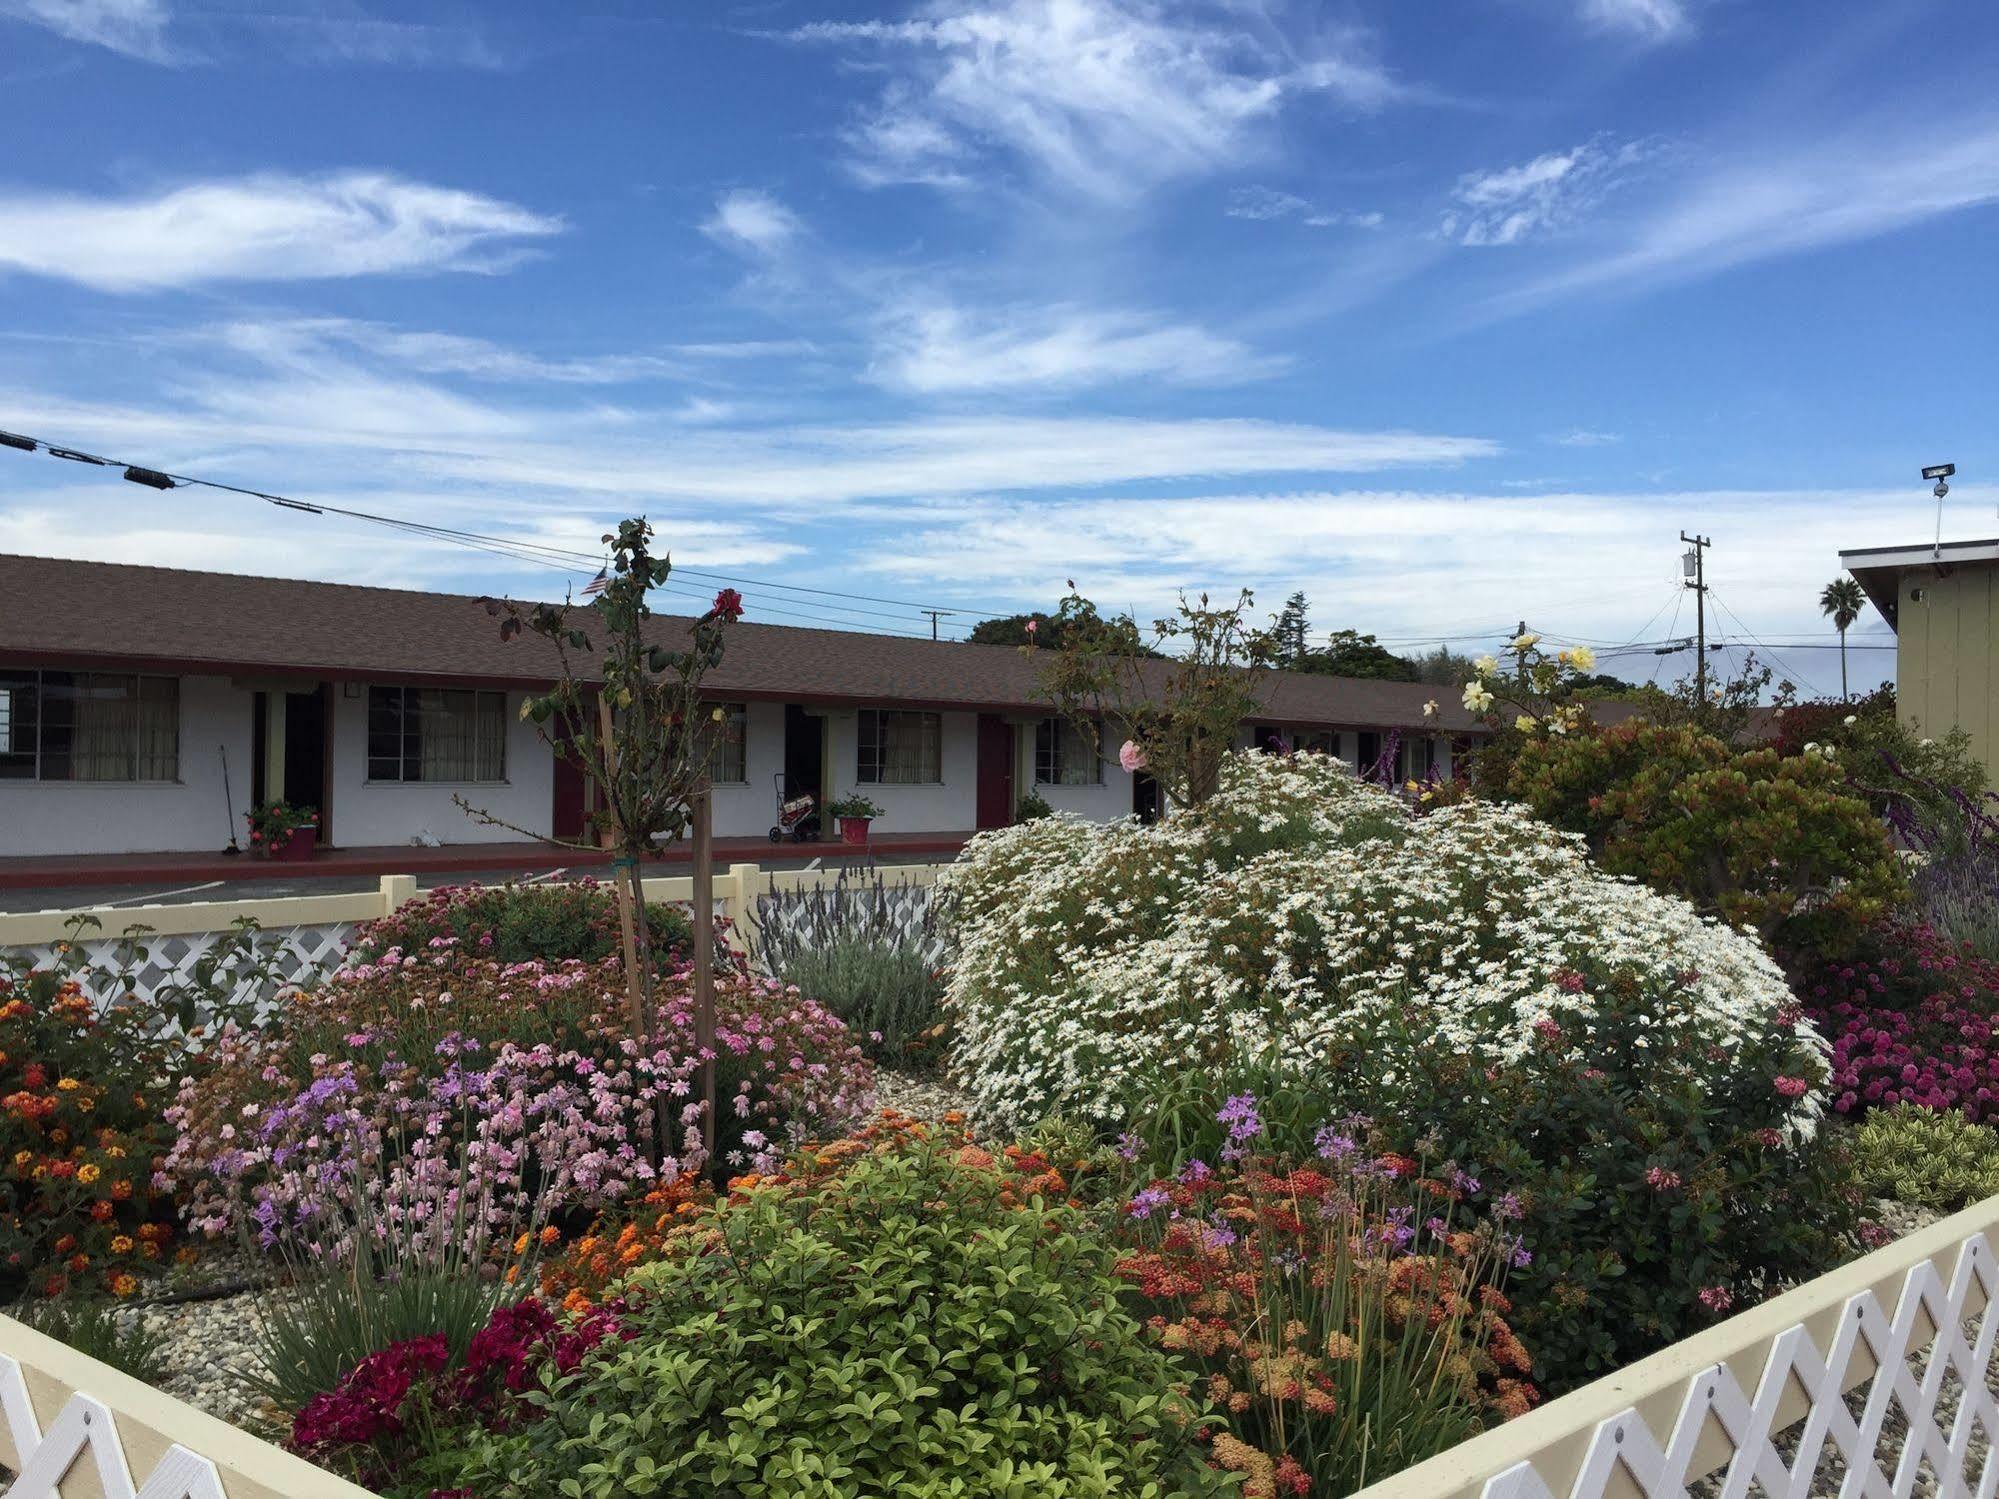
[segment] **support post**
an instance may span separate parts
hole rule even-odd
[[[734,893],[729,903],[729,916],[745,959],[753,956],[759,944],[759,898],[763,891],[763,873],[759,864],[753,863],[732,863],[729,875]]]
[[[624,834],[615,793],[617,770],[612,711],[608,698],[600,693],[597,700],[601,749],[604,763],[607,809],[611,822],[614,863],[614,885],[620,920],[622,952],[627,987],[628,1013],[633,1039],[644,1046],[649,1030],[645,1001],[644,976],[640,970],[634,906],[632,871],[624,862],[627,857],[624,847]]]
[[[702,1061],[703,1139],[711,1172],[719,1158],[716,1087],[714,962],[712,797],[710,788],[705,782],[692,798],[692,925],[695,995],[696,1041]]]
[[[414,875],[396,874],[380,876],[380,890],[384,916],[392,915],[402,906],[417,898],[417,881]]]

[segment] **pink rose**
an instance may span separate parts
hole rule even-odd
[[[1136,742],[1127,740],[1121,747],[1119,753],[1119,763],[1126,772],[1135,773],[1145,768],[1146,762],[1143,750]]]

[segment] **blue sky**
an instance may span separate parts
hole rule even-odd
[[[1987,2],[1833,6],[1739,0],[1446,0],[1318,5],[1267,0],[930,0],[380,6],[181,0],[0,0],[0,428],[300,498],[584,550],[622,514],[646,512],[683,565],[745,578],[752,618],[928,631],[916,604],[982,613],[1050,604],[1070,578],[1106,604],[1156,613],[1182,588],[1309,594],[1316,625],[1467,644],[1522,616],[1554,637],[1614,644],[1690,631],[1692,604],[1676,591],[1681,528],[1708,533],[1723,638],[1761,638],[1809,686],[1838,684],[1815,599],[1842,547],[1928,539],[1935,516],[1918,467],[1957,461],[1945,536],[1998,535],[1999,14]],[[0,453],[0,549],[520,595],[561,591],[561,571],[192,489],[161,494],[43,456]],[[1892,656],[1860,652],[1857,679],[1878,680]],[[770,584],[872,595],[865,605]]]

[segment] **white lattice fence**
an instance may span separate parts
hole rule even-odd
[[[169,934],[146,934],[130,937],[95,935],[69,944],[81,948],[87,961],[86,986],[92,998],[108,1004],[126,991],[123,979],[132,979],[137,993],[154,994],[193,982],[204,959],[225,951],[234,935],[232,931],[210,931]],[[297,982],[338,965],[355,923],[334,922],[257,932],[258,949],[271,960],[255,974],[238,975],[234,999],[264,1001],[279,985]],[[46,967],[58,961],[60,943],[50,942],[8,949]]]
[[[1992,1499],[1999,1494],[1999,1402],[1992,1389],[1999,1330],[1999,1198],[1994,1198],[1809,1283],[1361,1493],[1356,1499],[1676,1499],[1691,1493],[1729,1499]]]
[[[105,1499],[370,1499],[368,1492],[11,1320],[0,1317],[0,1465],[14,1475],[8,1499],[53,1499],[100,1495]]]

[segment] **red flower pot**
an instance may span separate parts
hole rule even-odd
[[[317,824],[308,824],[291,830],[285,839],[273,842],[269,848],[268,856],[272,861],[289,862],[302,862],[312,859],[316,845]]]
[[[838,822],[842,842],[851,845],[865,845],[871,820],[865,817],[841,817]]]

